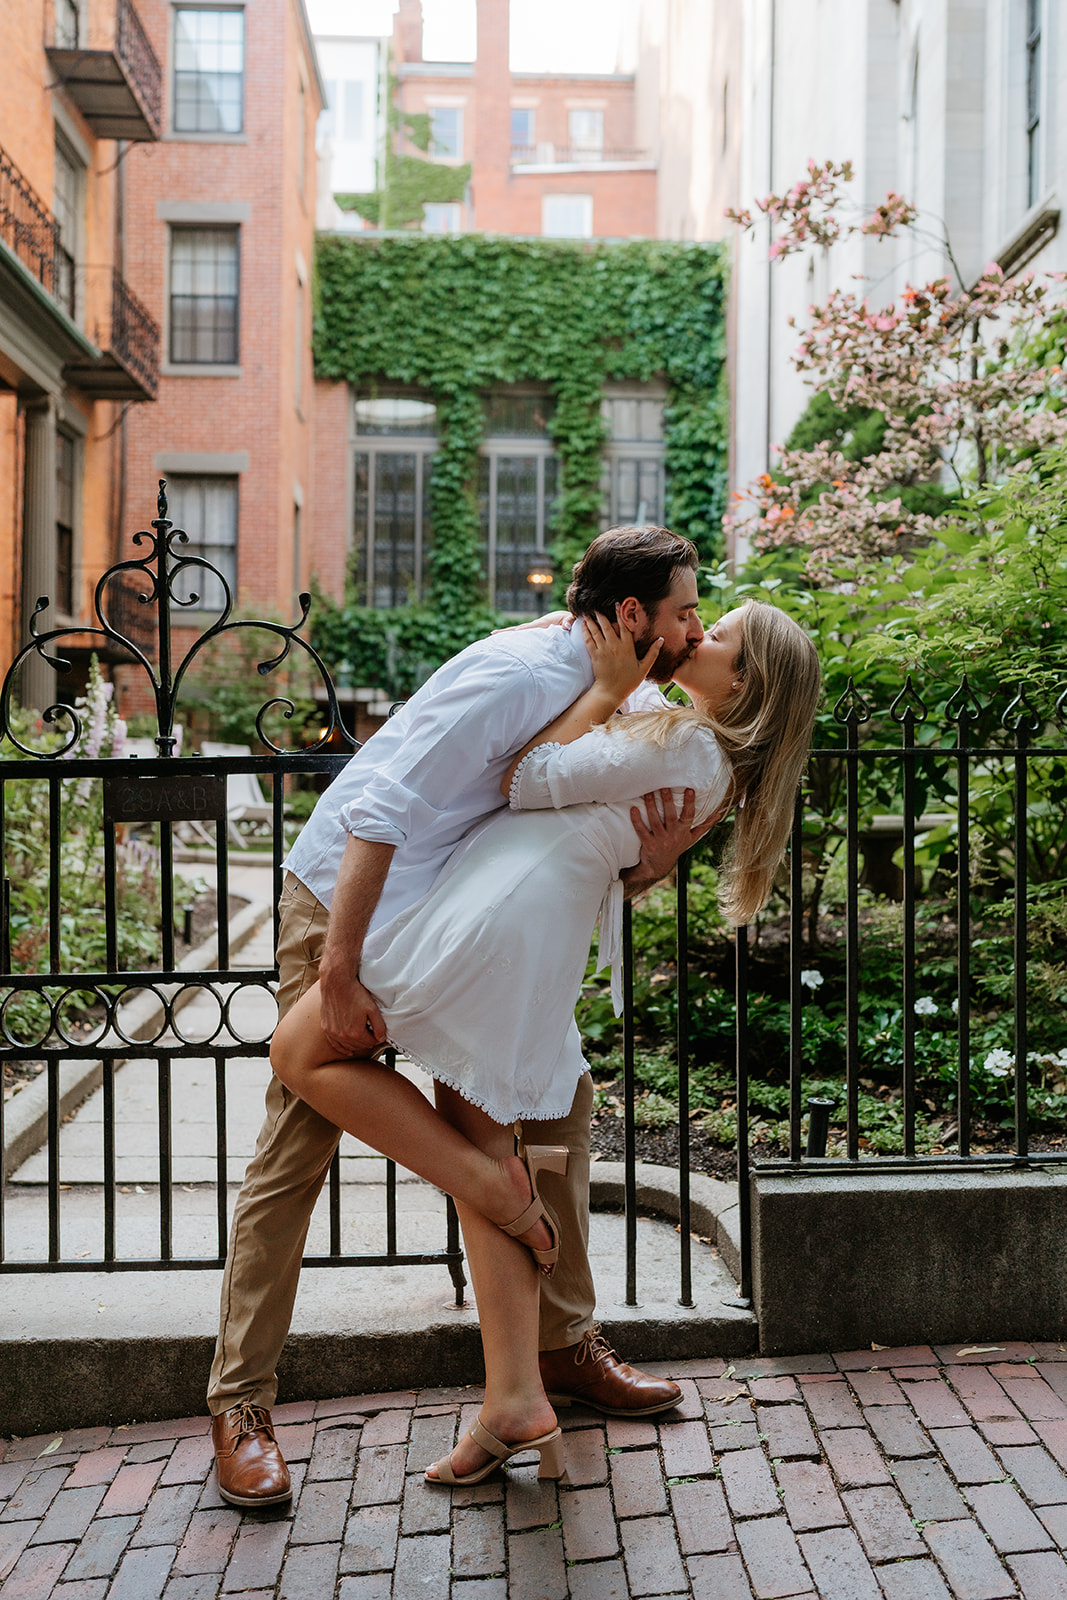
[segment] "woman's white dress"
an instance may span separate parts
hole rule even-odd
[[[618,873],[639,860],[640,847],[630,815],[630,806],[649,790],[671,788],[680,807],[684,787],[697,790],[696,822],[709,817],[725,796],[729,773],[711,734],[697,726],[667,747],[625,732],[620,719],[567,745],[544,744],[529,753],[514,776],[508,809],[494,813],[462,839],[427,895],[367,938],[360,977],[379,1002],[392,1044],[503,1125],[520,1118],[556,1119],[569,1113],[579,1077],[586,1069],[574,1016],[596,921],[600,915],[600,965],[612,965],[617,1010],[623,892]]]

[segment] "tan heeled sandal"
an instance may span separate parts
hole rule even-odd
[[[539,1455],[538,1478],[560,1481],[566,1474],[561,1430],[558,1426],[549,1433],[509,1446],[498,1439],[485,1428],[479,1419],[474,1422],[468,1436],[493,1458],[484,1467],[465,1475],[456,1475],[451,1466],[451,1454],[434,1463],[435,1477],[428,1471],[423,1475],[428,1483],[438,1483],[448,1486],[468,1486],[478,1484],[509,1460],[526,1452],[537,1451]]]
[[[531,1201],[521,1214],[510,1223],[500,1225],[506,1235],[518,1238],[540,1220],[544,1221],[549,1231],[552,1242],[548,1248],[541,1249],[527,1246],[543,1274],[550,1279],[553,1275],[558,1261],[560,1242],[559,1220],[539,1195],[537,1175],[539,1171],[548,1171],[561,1175],[566,1174],[569,1152],[566,1147],[526,1146],[518,1141],[516,1152],[526,1167],[531,1187]]]

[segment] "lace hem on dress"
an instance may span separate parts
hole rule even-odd
[[[559,749],[564,748],[559,741],[546,741],[533,747],[521,760],[515,770],[509,787],[508,804],[512,811],[522,810],[519,799],[521,780],[525,769],[535,755],[546,749]]]
[[[484,1098],[472,1093],[462,1082],[424,1060],[408,1049],[394,1044],[393,1048],[406,1059],[458,1094],[466,1101],[482,1111],[493,1121],[506,1126],[518,1121],[560,1120],[569,1115],[573,1105],[573,1091],[568,1105],[559,1107],[540,1106],[535,1109],[519,1109],[504,1113],[499,1106],[492,1105]],[[578,1081],[590,1069],[585,1065],[575,1081],[575,1089]]]

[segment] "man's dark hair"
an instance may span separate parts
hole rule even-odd
[[[599,535],[573,569],[573,580],[566,591],[566,602],[571,614],[581,617],[597,613],[614,618],[616,605],[631,595],[649,612],[668,595],[679,572],[687,569],[696,571],[700,562],[696,547],[688,540],[665,528],[651,525],[615,527]]]

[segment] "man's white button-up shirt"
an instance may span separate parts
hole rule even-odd
[[[348,835],[397,847],[370,928],[382,925],[427,893],[456,843],[473,825],[506,804],[499,785],[512,756],[593,683],[593,670],[580,625],[508,632],[475,643],[438,669],[416,694],[365,743],[324,793],[284,864],[327,907],[331,903]],[[637,709],[664,703],[651,684],[642,687],[626,706]]]

